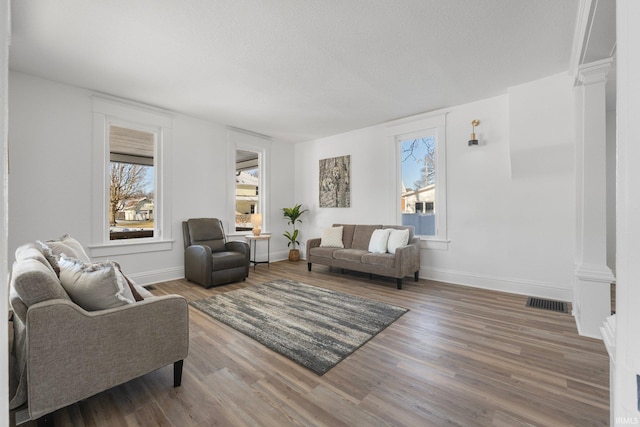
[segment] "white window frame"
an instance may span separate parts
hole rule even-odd
[[[436,185],[435,192],[435,235],[429,236],[419,235],[422,247],[432,249],[448,249],[447,225],[446,162],[446,114],[427,115],[417,118],[402,119],[388,123],[386,134],[394,145],[395,155],[396,184],[394,193],[393,206],[399,206],[402,195],[402,167],[401,142],[412,137],[423,136],[434,136],[436,140],[436,170],[435,181]],[[402,224],[402,213],[399,207],[395,210],[397,224]]]
[[[261,228],[263,233],[268,233],[270,229],[269,201],[267,184],[268,180],[268,161],[271,143],[270,137],[241,129],[229,127],[229,170],[233,172],[230,174],[229,193],[229,206],[231,207],[228,214],[228,221],[227,234],[230,236],[243,236],[252,234],[252,231],[236,231],[235,227],[236,187],[235,175],[236,169],[236,150],[241,150],[254,152],[258,153],[259,174],[258,201],[258,209],[256,213],[261,213],[263,218],[263,223]]]
[[[89,247],[91,257],[104,257],[127,254],[171,250],[173,246],[171,220],[171,185],[164,185],[171,182],[171,138],[172,116],[169,112],[145,105],[95,94],[92,98],[93,106],[93,191],[91,229],[92,242]],[[109,130],[112,125],[155,133],[154,168],[155,193],[154,198],[154,237],[116,240],[110,240],[108,218],[110,162]]]

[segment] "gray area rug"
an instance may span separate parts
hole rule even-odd
[[[191,305],[316,373],[322,375],[408,311],[408,309],[304,284],[285,278],[191,302]]]

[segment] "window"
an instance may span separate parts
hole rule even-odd
[[[260,168],[259,153],[252,151],[236,149],[235,174],[235,231],[250,231],[256,226],[262,225],[256,214],[262,214],[262,210],[260,204]]]
[[[435,218],[436,180],[436,140],[435,135],[423,134],[416,136],[398,136],[398,143],[400,147],[402,182],[401,204],[402,218],[402,225],[413,225],[417,235],[432,236],[436,235]]]
[[[170,187],[163,187],[162,182],[170,182],[170,157],[162,154],[170,151],[171,116],[164,111],[138,104],[95,95],[93,101],[94,128],[93,201],[91,255],[97,257],[171,249]]]
[[[109,236],[110,240],[153,237],[155,228],[154,213],[155,175],[154,159],[156,132],[145,131],[110,125],[109,130],[110,169],[109,213]]]
[[[230,127],[228,135],[230,144],[229,159],[233,173],[229,188],[231,197],[229,206],[234,210],[229,209],[230,233],[249,234],[255,227],[260,227],[262,231],[268,230],[268,210],[267,205],[268,199],[266,190],[268,157],[271,143],[270,137],[245,130]]]
[[[447,240],[446,217],[446,168],[445,114],[418,119],[402,120],[389,123],[387,133],[393,140],[396,146],[398,179],[396,198],[398,217],[397,224],[413,225],[417,235],[422,237],[426,247],[445,248]]]

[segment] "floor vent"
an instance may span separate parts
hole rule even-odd
[[[526,306],[558,312],[564,313],[568,313],[568,304],[565,302],[544,299],[540,298],[532,297],[528,297]]]

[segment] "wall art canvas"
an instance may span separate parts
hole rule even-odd
[[[319,201],[320,207],[350,207],[350,155],[319,160]]]

